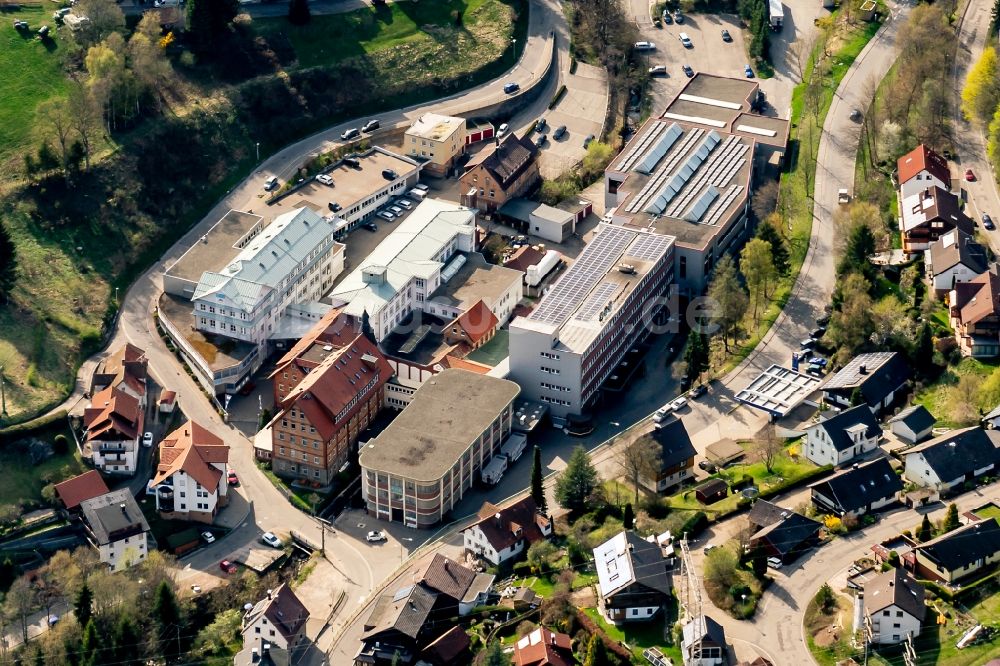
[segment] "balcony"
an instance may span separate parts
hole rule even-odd
[[[98,453],[123,453],[132,450],[131,442],[101,442],[97,448]]]
[[[163,512],[174,512],[174,493],[173,489],[167,486],[161,485],[156,487],[157,509]]]

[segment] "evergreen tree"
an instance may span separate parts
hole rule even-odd
[[[191,39],[194,50],[202,55],[210,55],[213,50],[218,48],[224,36],[228,34],[230,24],[237,15],[239,7],[238,0],[187,0],[187,32]]]
[[[289,7],[288,20],[295,25],[304,25],[310,22],[311,17],[308,0],[291,0]]]
[[[933,529],[928,515],[925,514],[922,521],[915,534],[916,540],[920,542],[925,542],[930,540],[933,535]]]
[[[925,377],[930,374],[934,365],[933,359],[934,355],[934,350],[933,337],[930,325],[926,321],[920,329],[914,350],[914,364]]]
[[[531,496],[534,501],[539,512],[545,514],[547,511],[547,503],[544,490],[540,447],[535,444],[533,454],[533,461],[531,473]]]
[[[758,579],[763,579],[767,572],[767,557],[766,552],[761,548],[759,547],[752,550],[750,559],[751,567],[754,574]]]
[[[102,662],[98,659],[98,654],[100,647],[100,641],[94,620],[91,616],[84,629],[80,649],[80,666],[94,666]]]
[[[958,528],[960,524],[957,504],[951,503],[948,507],[946,515],[942,527],[942,532],[945,533],[952,531]]]
[[[610,660],[604,643],[599,634],[596,632],[591,636],[587,646],[586,657],[585,655],[584,666],[611,666],[612,662]]]
[[[749,300],[747,295],[740,283],[735,264],[730,254],[726,254],[716,265],[708,290],[708,298],[714,305],[713,317],[717,325],[717,332],[721,334],[726,352],[728,353],[730,338],[735,338],[738,326],[742,320],[746,312]]]
[[[179,639],[181,632],[181,612],[172,588],[167,581],[163,581],[156,589],[152,614],[156,627],[160,650],[168,662],[172,661],[180,652]]]
[[[710,366],[709,351],[708,341],[704,334],[692,331],[685,354],[685,359],[687,366],[686,374],[689,382],[693,383],[699,378],[701,374],[708,370]]]
[[[769,243],[771,247],[771,254],[773,266],[780,275],[787,275],[790,267],[789,262],[789,253],[784,240],[776,228],[769,220],[764,220],[758,228],[757,237]]]
[[[9,231],[2,221],[0,221],[0,303],[6,302],[16,282],[17,252]],[[0,576],[4,575],[0,571]]]
[[[9,556],[0,563],[0,592],[4,593],[9,590],[14,581],[17,577],[17,570],[10,557]]]
[[[632,529],[634,526],[634,522],[635,518],[632,504],[630,502],[625,505],[623,513],[623,525],[624,529]]]
[[[562,507],[574,513],[583,513],[598,487],[599,479],[596,471],[591,462],[588,454],[582,446],[576,446],[564,470],[556,482],[556,498]]]
[[[133,618],[127,614],[122,614],[114,627],[112,633],[112,642],[114,654],[114,663],[126,666],[139,662],[141,655],[140,645],[142,640],[139,628]]]
[[[867,280],[872,281],[874,269],[868,259],[875,252],[876,242],[874,235],[869,227],[865,224],[857,224],[849,233],[843,256],[838,267],[838,274],[843,275],[853,272],[860,272]]]
[[[481,666],[511,666],[511,659],[503,650],[502,643],[497,639],[486,648],[480,661]]]
[[[86,627],[92,616],[93,593],[85,581],[77,594],[74,604],[74,613],[77,620],[81,627]]]

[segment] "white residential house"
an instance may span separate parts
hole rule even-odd
[[[242,621],[242,632],[245,645],[263,640],[273,646],[292,654],[303,645],[306,623],[309,617],[309,612],[286,583],[273,590],[267,590],[266,596],[245,612]]]
[[[876,448],[882,435],[881,427],[871,410],[865,403],[824,418],[824,413],[820,414],[820,422],[806,428],[806,443],[803,449],[804,455],[815,464],[839,466]]]
[[[894,568],[872,578],[865,583],[862,602],[865,615],[870,618],[873,642],[879,644],[896,644],[906,640],[907,636],[918,637],[926,614],[924,588],[902,568]]]
[[[951,190],[951,178],[947,160],[922,144],[898,159],[897,166],[897,175],[900,192],[900,201],[929,187],[937,187],[947,190]]]
[[[80,507],[86,525],[88,538],[98,551],[100,561],[106,564],[115,572],[139,563],[145,559],[148,553],[148,536],[149,526],[142,512],[128,488],[124,488],[82,501]]]
[[[944,234],[925,251],[925,272],[936,294],[942,295],[951,291],[957,283],[968,282],[985,271],[988,266],[988,258],[985,248],[974,240],[973,236],[957,228]]]
[[[118,388],[109,386],[92,397],[91,406],[84,411],[83,422],[85,428],[84,441],[84,454],[90,458],[97,469],[112,475],[133,475],[136,470],[137,453],[143,433],[144,415],[139,399]]]
[[[273,222],[247,241],[237,256],[219,272],[204,271],[192,296],[196,328],[207,333],[227,337],[257,345],[258,353],[263,359],[268,338],[273,334],[282,316],[292,304],[319,301],[329,289],[344,267],[344,245],[335,242],[335,217],[324,218],[308,208],[303,207],[278,216]]]
[[[917,485],[939,491],[947,491],[995,470],[1000,459],[1000,450],[996,445],[1000,432],[979,427],[951,431],[907,450],[904,455],[905,466],[904,475],[907,480]]]
[[[156,508],[164,518],[196,521],[212,524],[218,509],[228,504],[228,459],[229,447],[224,444],[223,440],[193,421],[185,424],[164,438],[160,443],[160,461],[151,483],[155,492]]]
[[[526,551],[531,545],[550,536],[552,532],[552,521],[538,511],[533,499],[529,496],[511,505],[502,509],[489,502],[484,503],[478,514],[480,521],[462,531],[465,550],[478,555],[495,565],[516,558]]]
[[[630,531],[623,531],[594,549],[594,561],[598,576],[598,600],[599,610],[606,620],[612,623],[639,621],[648,621],[658,614],[672,594],[669,562],[665,559],[661,546],[653,542],[647,541]]]
[[[888,422],[892,433],[904,442],[910,444],[914,444],[924,440],[932,434],[936,419],[923,405],[915,405],[902,410]]]

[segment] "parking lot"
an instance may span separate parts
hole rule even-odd
[[[607,75],[603,69],[583,63],[578,63],[574,74],[563,74],[567,92],[553,109],[545,112],[546,124],[543,131],[549,138],[541,148],[540,169],[543,178],[554,178],[581,161],[586,151],[584,145],[587,136],[600,136],[608,103]],[[557,140],[552,135],[561,125],[566,127],[566,134]],[[531,138],[535,139],[537,135],[532,133]],[[529,126],[524,131],[531,131]]]

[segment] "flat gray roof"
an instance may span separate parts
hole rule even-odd
[[[520,388],[513,382],[458,369],[445,369],[421,385],[408,405],[385,430],[361,449],[359,461],[363,468],[423,482],[436,482],[451,468],[472,442],[482,435],[518,395]]]
[[[195,324],[194,312],[190,300],[163,292],[158,303],[158,311],[161,316],[167,317],[176,328],[183,333],[185,339],[201,356],[213,372],[239,365],[256,348],[252,344],[220,336],[216,336],[220,342],[219,346],[212,341],[202,332],[194,328]]]
[[[217,271],[228,265],[243,249],[235,245],[263,221],[263,216],[235,210],[229,210],[206,234],[194,244],[172,265],[166,270],[165,274],[197,283],[205,271]]]
[[[799,405],[821,385],[821,379],[774,364],[769,367],[750,383],[748,387],[737,393],[736,399],[745,404],[782,417]]]
[[[466,261],[456,274],[432,293],[429,300],[437,301],[467,311],[480,300],[487,300],[490,306],[509,289],[512,284],[521,282],[524,274],[519,271],[490,263],[479,253],[464,254]]]

